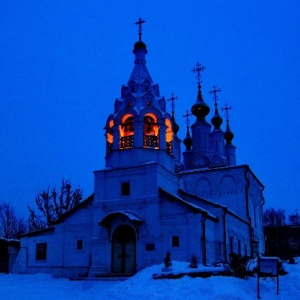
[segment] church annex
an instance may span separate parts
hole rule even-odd
[[[191,261],[192,254],[197,256],[198,262],[206,265],[227,261],[230,253],[235,252],[242,255],[253,256],[264,251],[264,240],[262,222],[263,186],[248,165],[236,165],[235,148],[232,142],[234,136],[230,129],[227,115],[225,132],[221,127],[223,121],[219,113],[217,99],[218,88],[214,86],[211,92],[215,100],[214,115],[210,123],[205,118],[211,110],[202,97],[201,84],[201,73],[204,67],[197,63],[194,70],[198,80],[198,86],[195,90],[195,102],[191,104],[191,112],[196,118],[195,122],[189,127],[189,118],[191,114],[187,111],[187,131],[183,142],[185,150],[181,154],[181,141],[177,135],[179,129],[174,116],[174,108],[170,114],[166,108],[166,100],[160,93],[158,84],[154,83],[146,66],[147,47],[142,38],[141,26],[144,21],[139,18],[139,40],[133,45],[134,63],[128,82],[121,87],[121,95],[111,104],[112,110],[105,123],[106,146],[105,169],[94,171],[94,193],[50,227],[41,231],[28,233],[22,237],[20,250],[12,272],[23,273],[50,273],[57,277],[74,277],[93,276],[113,273],[124,274],[132,274],[150,265],[162,263],[167,251],[171,251],[172,260]],[[226,105],[225,113],[231,108]],[[171,103],[176,98],[172,94]]]

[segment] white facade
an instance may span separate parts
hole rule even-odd
[[[192,126],[192,136],[187,135],[184,141],[186,149],[183,153],[183,163],[181,163],[180,140],[177,136],[178,126],[173,115],[166,112],[166,99],[160,96],[158,84],[154,84],[146,67],[146,45],[140,40],[134,44],[134,68],[127,84],[122,86],[121,97],[116,99],[113,112],[107,119],[105,128],[106,136],[106,168],[95,172],[94,194],[85,200],[51,227],[39,232],[28,233],[21,240],[21,247],[13,272],[26,273],[48,272],[57,277],[71,277],[100,276],[113,273],[118,274],[134,273],[149,265],[162,262],[168,250],[173,260],[191,261],[192,255],[196,255],[199,262],[207,265],[226,260],[231,252],[252,256],[258,251],[264,252],[264,243],[262,223],[263,187],[247,165],[235,166],[235,148],[232,144],[233,135],[228,124],[225,133],[220,128],[220,117],[215,110],[214,128],[204,119],[208,109],[201,95],[201,87],[198,85],[198,97],[191,111],[198,119]]]

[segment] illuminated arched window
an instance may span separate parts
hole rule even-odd
[[[157,118],[154,114],[150,113],[149,113],[144,116],[144,147],[147,148],[153,148],[158,149],[159,142],[158,137],[159,131],[159,127],[157,122]]]
[[[119,126],[120,142],[120,149],[125,149],[132,148],[134,145],[134,124],[133,126],[134,119],[132,115],[128,114],[127,114],[125,115],[124,115]]]
[[[110,120],[106,129],[106,136],[107,148],[107,152],[108,154],[112,152],[113,148],[113,134],[112,129],[114,125],[114,121],[112,120]]]
[[[169,119],[165,119],[166,131],[166,151],[170,154],[172,154],[172,145],[173,137],[172,124],[170,120]]]

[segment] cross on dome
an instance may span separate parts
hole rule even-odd
[[[186,124],[188,128],[190,124],[189,116],[190,117],[192,115],[187,109],[186,112],[186,113],[181,117],[186,118]]]
[[[227,102],[222,109],[224,112],[225,110],[226,122],[227,123],[226,130],[224,136],[225,141],[226,139],[226,145],[232,145],[232,140],[234,137],[234,135],[230,128],[229,123],[229,109],[230,111],[233,107],[232,106],[228,106]]]
[[[221,89],[219,88],[215,85],[213,85],[212,90],[209,91],[210,94],[213,94],[214,105],[217,106],[217,104],[218,98],[217,93],[221,92]]]
[[[171,93],[171,98],[167,99],[167,101],[171,101],[172,115],[173,117],[174,115],[175,104],[174,101],[178,99],[178,97],[173,93]]]
[[[142,24],[146,22],[146,21],[141,18],[140,17],[136,23],[135,21],[135,25],[138,25],[138,29],[139,41],[141,41],[142,33]]]
[[[197,79],[196,83],[197,83],[199,87],[202,81],[201,78],[201,71],[202,73],[205,69],[205,67],[203,66],[198,62],[195,67],[195,68],[192,69],[193,74],[194,73],[197,73],[196,77]]]
[[[228,123],[229,117],[229,109],[230,111],[233,107],[228,105],[226,102],[223,108],[220,109],[223,111],[225,111],[225,115],[227,123]]]

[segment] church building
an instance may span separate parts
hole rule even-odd
[[[230,128],[228,114],[229,106],[225,105],[226,131],[220,129],[223,121],[218,110],[218,89],[215,85],[211,92],[215,100],[214,115],[210,123],[206,119],[210,109],[203,99],[201,88],[201,72],[205,68],[198,63],[194,69],[199,84],[195,90],[195,102],[191,104],[191,113],[186,111],[187,129],[183,144],[178,136],[179,127],[176,123],[174,112],[174,94],[170,99],[173,104],[171,114],[167,111],[165,98],[160,95],[159,85],[153,82],[146,65],[147,46],[142,39],[142,20],[137,21],[139,37],[133,47],[134,63],[128,82],[121,87],[121,95],[111,104],[112,110],[105,123],[106,148],[105,169],[94,171],[94,193],[48,228],[26,234],[21,238],[21,247],[13,269],[16,273],[50,273],[56,277],[68,277],[103,276],[107,274],[133,274],[150,265],[162,263],[167,252],[171,251],[171,259],[190,262],[192,256],[196,256],[199,263],[205,265],[228,261],[229,254],[234,252],[242,255],[253,256],[264,252],[264,239],[262,221],[263,191],[264,187],[248,166],[236,164],[236,148],[232,142],[234,136]],[[195,121],[190,127],[189,120],[191,114],[195,116]],[[184,150],[181,154],[181,145]]]

